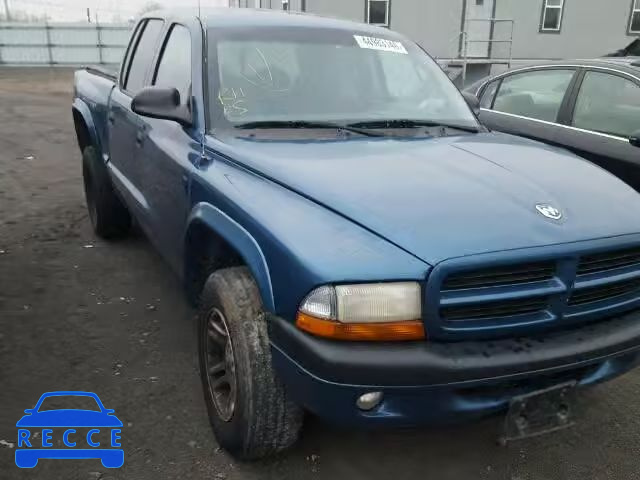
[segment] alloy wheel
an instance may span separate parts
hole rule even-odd
[[[208,382],[209,394],[221,420],[228,422],[233,416],[235,408],[237,387],[236,381],[234,353],[225,317],[219,309],[213,308],[208,315],[207,322],[205,364]]]

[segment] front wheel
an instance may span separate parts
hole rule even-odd
[[[275,375],[271,362],[271,356],[266,323],[257,287],[246,267],[233,267],[215,272],[208,279],[203,289],[198,317],[200,370],[209,417],[215,435],[220,445],[238,458],[249,459],[264,457],[281,451],[292,445],[297,439],[302,425],[302,409],[289,400],[284,386]]]

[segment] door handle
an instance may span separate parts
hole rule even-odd
[[[114,124],[115,120],[115,116],[113,112],[111,110],[108,115],[108,120],[109,124]]]

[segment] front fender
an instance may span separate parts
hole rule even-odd
[[[268,311],[275,312],[275,305],[273,291],[269,269],[266,259],[261,249],[256,241],[248,231],[238,223],[219,209],[207,203],[201,202],[194,206],[189,216],[187,224],[187,232],[194,222],[201,222],[219,235],[239,253],[252,273],[260,292],[264,308]]]
[[[101,152],[103,151],[91,110],[88,104],[83,100],[79,98],[75,98],[72,105],[72,109],[74,113],[74,121],[76,114],[79,115],[84,123],[88,137],[89,144],[93,145]]]

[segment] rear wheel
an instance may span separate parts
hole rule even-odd
[[[105,165],[100,159],[94,147],[90,146],[83,149],[83,176],[86,201],[90,219],[94,230],[97,235],[104,238],[118,238],[127,234],[131,225],[131,218],[125,206],[115,193],[106,169]]]
[[[289,400],[284,386],[275,375],[271,362],[271,356],[266,323],[257,287],[246,267],[233,267],[215,272],[208,279],[203,289],[198,317],[199,325],[199,350],[201,377],[211,425],[220,445],[238,458],[247,459],[259,458],[284,450],[297,440],[302,424],[302,409]]]

